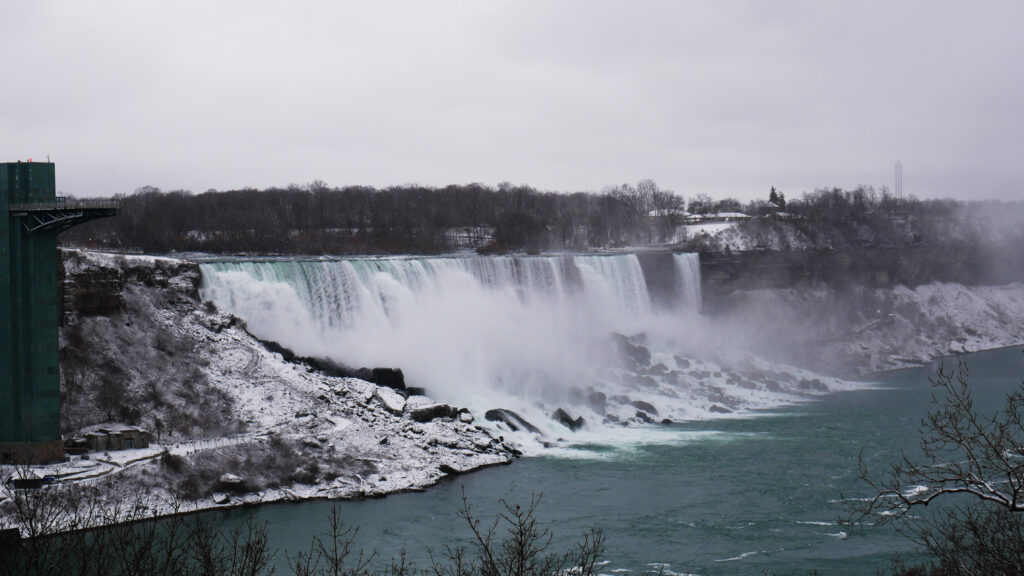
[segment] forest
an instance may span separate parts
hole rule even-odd
[[[63,244],[103,249],[160,253],[177,252],[291,254],[434,254],[470,249],[483,253],[598,250],[655,245],[673,245],[681,249],[714,250],[694,235],[687,236],[685,225],[704,215],[739,212],[749,216],[740,228],[754,237],[783,220],[816,248],[861,244],[890,245],[924,241],[973,241],[988,230],[991,218],[1007,218],[1004,204],[894,197],[886,188],[820,189],[787,201],[783,192],[767,187],[764,199],[743,203],[733,198],[715,199],[701,193],[687,199],[646,179],[634,184],[621,184],[596,192],[559,193],[505,183],[493,187],[477,183],[439,187],[412,185],[377,188],[365,186],[330,187],[322,181],[279,188],[199,192],[165,191],[149,186],[113,198],[120,202],[119,215],[71,229],[60,236]],[[1017,202],[1009,212],[1020,216],[1024,211]]]

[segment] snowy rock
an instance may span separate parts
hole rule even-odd
[[[378,387],[374,393],[376,397],[387,410],[393,414],[397,415],[401,415],[404,410],[406,402],[405,398],[390,388]]]
[[[243,479],[235,474],[229,473],[225,473],[220,476],[219,481],[221,484],[228,485],[238,485],[242,483]]]
[[[426,396],[410,396],[406,403],[405,408],[410,418],[417,422],[428,422],[437,418],[447,418],[452,417],[457,414],[458,410],[447,404],[438,403]]]
[[[230,497],[227,494],[218,492],[213,494],[212,499],[216,504],[221,505],[228,503],[230,501]]]
[[[458,419],[462,422],[468,424],[473,423],[474,419],[473,415],[467,411],[459,413]]]
[[[436,404],[417,406],[409,411],[410,418],[418,422],[428,422],[437,418],[451,418],[458,410],[446,404]]]

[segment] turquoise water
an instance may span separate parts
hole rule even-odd
[[[427,568],[427,549],[468,542],[468,531],[456,514],[464,491],[480,518],[492,518],[500,499],[526,505],[532,494],[543,494],[540,516],[556,534],[555,545],[568,545],[592,525],[604,529],[608,541],[603,574],[615,571],[648,572],[655,563],[667,563],[673,573],[714,574],[804,574],[815,568],[823,574],[874,574],[877,568],[888,566],[895,552],[914,559],[915,547],[890,528],[858,531],[835,524],[843,512],[842,498],[869,496],[869,488],[857,482],[857,457],[861,451],[872,469],[881,472],[904,451],[915,454],[920,420],[927,411],[932,390],[926,378],[936,370],[935,365],[878,375],[876,388],[835,394],[815,402],[783,409],[752,419],[679,424],[663,429],[664,439],[640,445],[586,446],[551,457],[534,457],[449,480],[426,491],[338,504],[347,524],[360,527],[359,546],[376,549],[384,561],[404,548],[419,567]],[[285,552],[307,547],[312,535],[325,529],[330,502],[319,501],[216,512],[232,524],[249,514],[268,524],[283,567]],[[979,408],[993,409],[1024,374],[1024,354],[1017,348],[967,355]]]

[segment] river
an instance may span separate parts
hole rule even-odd
[[[868,496],[871,490],[857,480],[857,455],[862,453],[871,469],[881,472],[904,451],[915,454],[920,420],[928,409],[932,388],[927,380],[938,364],[877,375],[872,388],[836,393],[808,403],[777,409],[750,418],[681,423],[653,429],[641,442],[577,446],[445,481],[423,493],[396,494],[386,498],[337,503],[346,524],[359,527],[358,546],[377,550],[381,563],[404,548],[419,567],[427,567],[427,549],[441,550],[447,544],[468,544],[469,531],[457,515],[463,492],[480,518],[490,519],[499,508],[499,500],[526,505],[534,494],[543,494],[538,516],[556,533],[555,545],[565,547],[591,526],[601,527],[608,538],[602,573],[648,572],[665,563],[674,574],[804,574],[813,569],[825,574],[869,574],[889,565],[894,552],[912,560],[918,554],[913,545],[891,528],[853,529],[835,523],[843,513],[843,499]],[[311,501],[216,512],[230,525],[250,514],[267,524],[282,569],[286,554],[308,546],[311,536],[325,529],[331,502]],[[979,407],[992,410],[1024,374],[1024,358],[1019,347],[966,355]]]

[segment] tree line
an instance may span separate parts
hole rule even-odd
[[[598,192],[559,193],[505,183],[492,187],[476,183],[438,187],[411,185],[377,188],[366,186],[329,187],[322,181],[279,188],[212,191],[196,194],[179,190],[166,192],[147,185],[128,195],[114,196],[121,203],[117,216],[84,224],[61,234],[63,242],[87,247],[154,252],[191,251],[217,253],[343,254],[440,253],[460,248],[459,234],[473,238],[482,252],[603,249],[680,241],[679,229],[688,214],[740,212],[759,218],[778,215],[802,221],[811,229],[825,222],[828,233],[855,239],[865,226],[885,237],[904,237],[908,221],[944,229],[963,212],[965,204],[949,200],[920,200],[893,197],[884,187],[879,193],[867,186],[853,190],[825,189],[803,194],[802,198],[778,201],[784,194],[773,187],[765,199],[743,203],[733,198],[714,199],[703,193],[687,199],[647,179],[637,183],[613,186]]]

